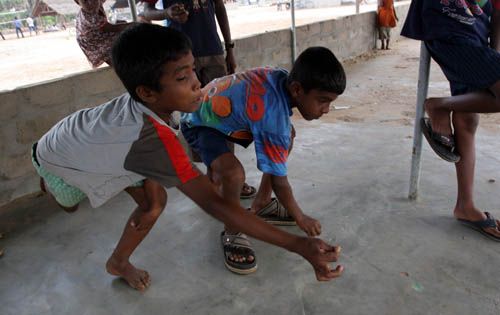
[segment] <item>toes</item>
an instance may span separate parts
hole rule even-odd
[[[145,288],[149,287],[151,283],[151,279],[149,273],[147,271],[143,271],[143,276],[141,278],[142,284],[143,282],[144,288]]]
[[[247,261],[250,263],[254,261],[254,256],[250,255],[247,257],[248,256],[234,255],[229,255],[228,257],[231,261],[241,263],[243,263]]]
[[[148,272],[143,270],[138,270],[137,274],[133,276],[133,278],[127,281],[131,287],[140,291],[144,291],[150,285],[151,281],[151,280],[150,276]]]

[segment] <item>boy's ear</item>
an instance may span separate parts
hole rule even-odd
[[[292,81],[289,86],[289,90],[292,96],[293,97],[295,98],[303,94],[303,89],[300,83],[296,81]]]
[[[156,93],[155,91],[148,87],[143,85],[140,85],[136,87],[136,93],[143,102],[149,104],[153,104],[157,101]]]

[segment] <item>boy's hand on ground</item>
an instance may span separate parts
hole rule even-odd
[[[296,220],[297,224],[307,235],[312,237],[317,236],[321,234],[321,226],[320,222],[304,214],[301,218],[297,219]]]
[[[338,265],[335,269],[331,269],[329,262],[336,262],[340,256],[341,248],[340,246],[332,246],[320,239],[314,238],[302,238],[303,242],[299,246],[298,253],[306,259],[313,267],[318,281],[328,281],[341,276],[344,269],[342,265]]]

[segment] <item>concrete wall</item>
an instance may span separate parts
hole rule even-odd
[[[105,68],[77,74],[55,80],[0,93],[0,108],[2,112],[0,118],[0,206],[25,195],[39,191],[38,180],[29,157],[31,143],[37,140],[53,125],[62,118],[79,109],[100,104],[124,92],[120,82],[112,70]],[[297,28],[298,53],[308,47],[320,45],[328,47],[341,59],[351,58],[373,50],[376,42],[375,11],[354,16],[350,16],[303,26]],[[290,68],[291,64],[291,37],[290,30],[281,30],[236,40],[235,53],[240,70],[265,65],[271,65]],[[400,22],[405,20],[408,4],[396,6]],[[401,24],[393,31],[394,39],[398,37]]]

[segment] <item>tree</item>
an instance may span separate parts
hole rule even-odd
[[[27,7],[32,8],[32,7],[31,3],[27,3],[26,0],[0,0],[0,12],[10,11],[13,7],[17,10],[23,10],[27,8]],[[34,0],[27,0],[31,2]]]

